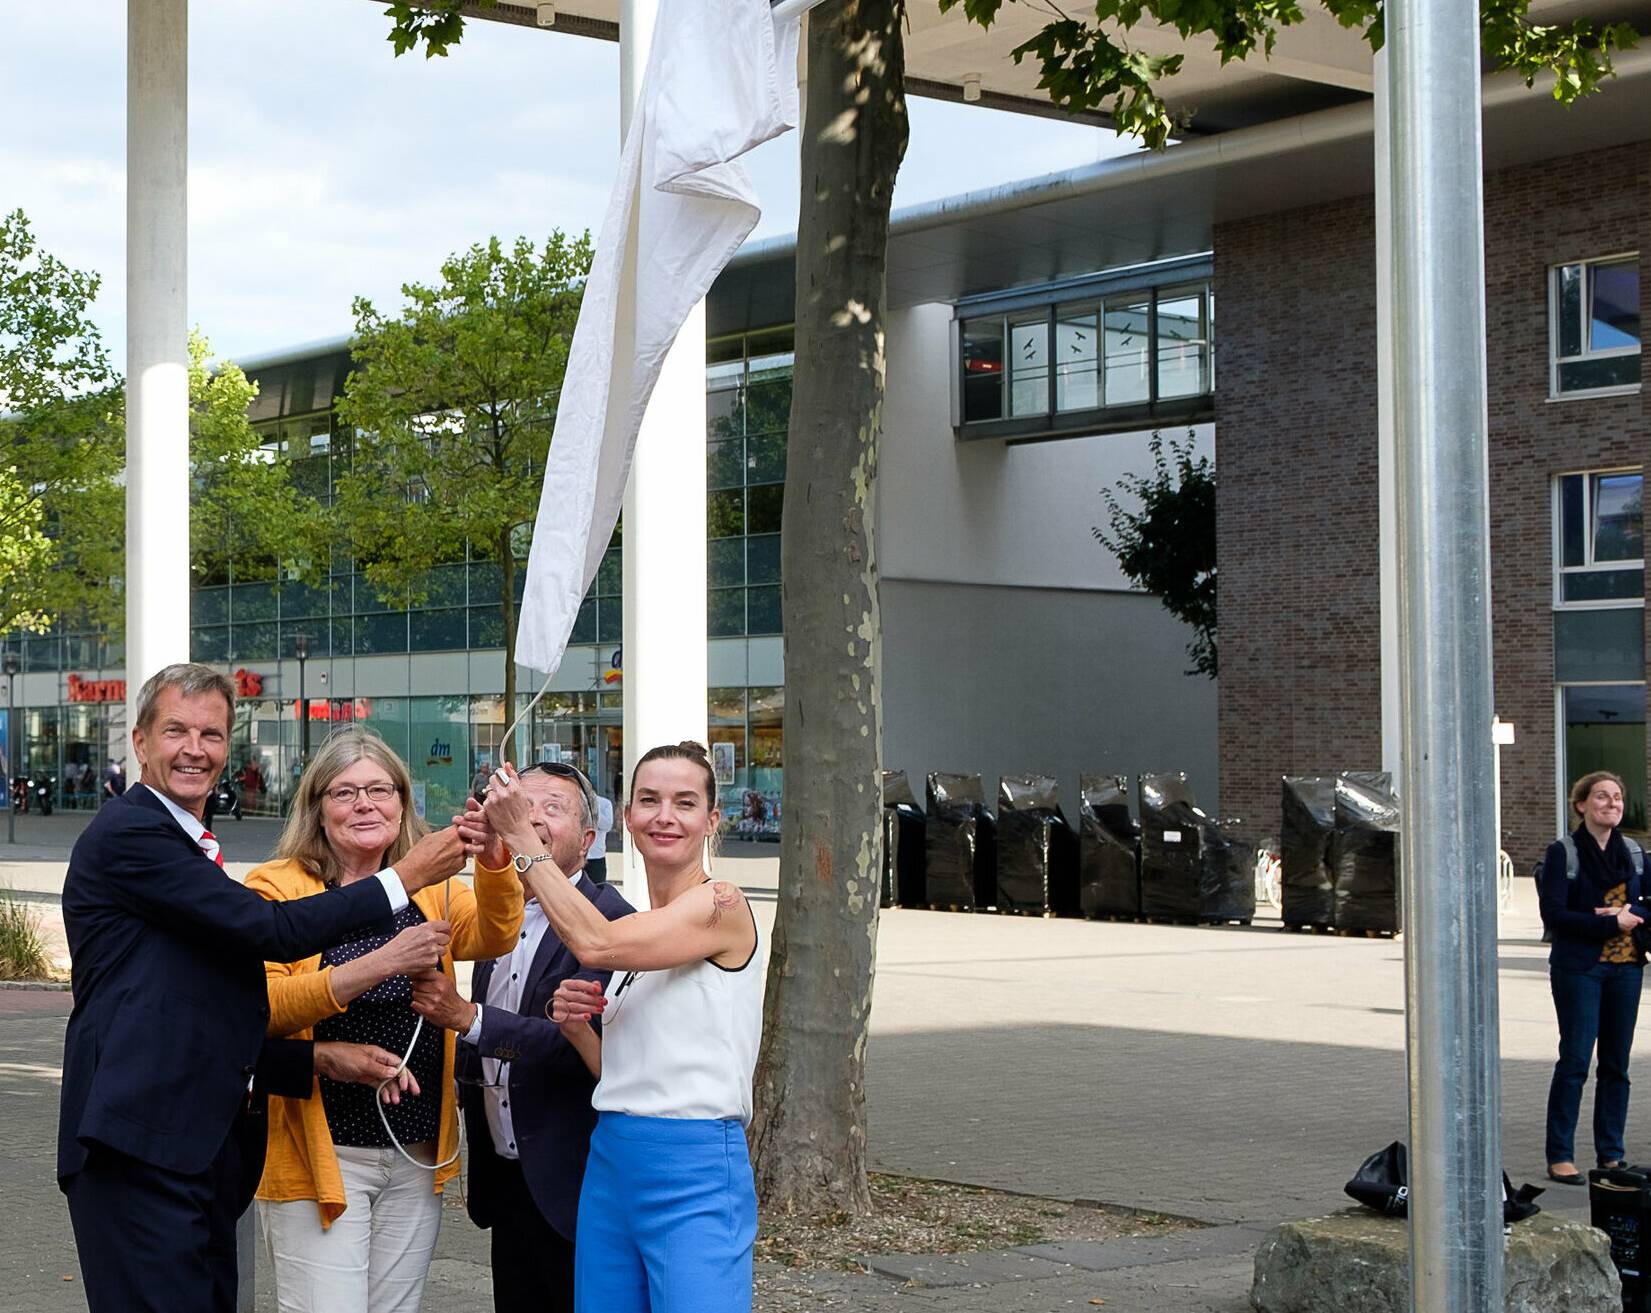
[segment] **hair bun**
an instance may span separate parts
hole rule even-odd
[[[677,748],[701,758],[708,759],[708,749],[698,741],[692,740],[683,740],[678,743]]]

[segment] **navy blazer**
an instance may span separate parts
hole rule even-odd
[[[1542,921],[1551,934],[1550,964],[1569,970],[1583,970],[1598,963],[1605,941],[1620,932],[1614,918],[1594,914],[1603,894],[1580,868],[1576,879],[1567,879],[1567,860],[1563,842],[1555,841],[1547,848],[1538,881],[1539,902]],[[1641,880],[1629,861],[1624,872],[1630,909],[1650,922],[1651,912],[1644,904]],[[1583,827],[1573,837],[1577,844],[1596,842]]]
[[[476,1226],[491,1227],[501,1201],[498,1175],[502,1161],[495,1152],[484,1109],[482,1057],[508,1061],[509,1102],[520,1165],[529,1190],[547,1222],[566,1239],[574,1239],[579,1194],[596,1114],[590,1104],[596,1081],[557,1024],[547,1018],[546,1007],[562,981],[574,976],[607,984],[611,972],[585,970],[548,926],[532,960],[518,1013],[488,1006],[485,998],[497,962],[477,963],[472,998],[482,1006],[482,1026],[477,1045],[458,1042],[455,1062],[470,1154],[467,1208]],[[576,886],[610,922],[634,910],[614,888],[582,876]]]
[[[193,1175],[210,1167],[248,1103],[249,1078],[266,1092],[305,1096],[310,1090],[308,1046],[264,1041],[269,1012],[264,962],[301,959],[341,940],[349,929],[387,919],[390,905],[379,880],[365,880],[299,900],[268,901],[225,874],[195,843],[148,788],[135,788],[103,805],[74,846],[61,900],[73,967],[73,1005],[65,1039],[57,1165],[60,1182],[82,1169],[90,1146],[103,1145],[161,1169]],[[260,1137],[250,1171],[254,1188],[264,1152]]]

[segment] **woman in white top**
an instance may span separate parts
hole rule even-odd
[[[516,856],[517,866],[557,934],[585,968],[613,972],[605,997],[592,981],[568,981],[556,993],[554,1019],[599,1079],[592,1103],[599,1113],[581,1194],[575,1258],[575,1304],[580,1313],[733,1313],[751,1308],[756,1199],[745,1139],[760,1035],[764,976],[756,918],[738,887],[709,877],[703,855],[720,818],[713,770],[701,744],[654,747],[637,762],[623,818],[646,868],[651,908],[609,922],[561,876],[528,820],[528,808],[509,766],[496,775],[485,805],[485,820]],[[484,827],[473,821],[466,842],[486,842]]]

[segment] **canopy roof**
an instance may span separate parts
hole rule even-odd
[[[1372,93],[1372,54],[1362,38],[1309,1],[1304,22],[1280,32],[1272,58],[1255,57],[1223,66],[1209,36],[1185,42],[1172,30],[1139,23],[1129,34],[1130,47],[1155,54],[1183,53],[1184,66],[1163,88],[1167,103],[1190,122],[1189,136],[1226,132],[1369,99]],[[967,21],[960,7],[942,15],[935,0],[909,0],[906,51],[908,89],[918,95],[960,101],[965,78],[979,77],[983,106],[1047,115],[1057,113],[1037,86],[1039,71],[1035,58],[1016,64],[1008,53],[1041,29],[1054,15],[1036,3],[1005,3],[989,31]],[[1568,23],[1578,18],[1632,22],[1643,32],[1651,31],[1651,0],[1533,0],[1531,18],[1541,23]],[[620,0],[557,0],[554,31],[617,40]],[[501,2],[490,6],[466,5],[466,17],[536,28],[535,4]],[[1063,4],[1065,14],[1080,20],[1094,17],[1094,3]]]

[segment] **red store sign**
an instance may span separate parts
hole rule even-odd
[[[127,694],[126,680],[86,680],[77,674],[70,674],[67,679],[69,703],[107,704],[125,702]],[[237,669],[233,676],[237,696],[244,698],[261,696],[263,687],[263,675],[244,669]]]
[[[69,674],[68,679],[68,700],[72,703],[115,703],[124,702],[126,698],[126,680],[114,680],[86,681],[76,674]]]
[[[308,701],[308,719],[312,722],[347,722],[370,719],[371,699],[333,700],[321,699]],[[294,719],[301,719],[297,703],[294,707]]]

